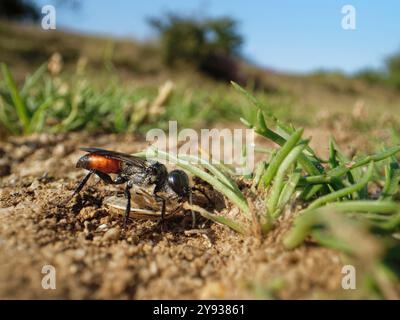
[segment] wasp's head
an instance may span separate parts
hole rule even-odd
[[[190,192],[191,190],[189,184],[189,179],[187,175],[184,171],[180,170],[172,170],[168,175],[168,183],[169,185],[176,194],[181,197],[188,197],[190,196]]]

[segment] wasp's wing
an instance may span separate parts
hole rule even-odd
[[[127,162],[137,167],[144,168],[142,169],[148,168],[149,164],[145,159],[131,155],[114,151],[106,150],[98,148],[94,148],[90,147],[88,148],[84,147],[86,148],[80,148],[80,150],[99,155],[116,159]]]

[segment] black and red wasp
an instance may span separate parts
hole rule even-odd
[[[162,223],[164,220],[166,209],[166,201],[174,198],[182,201],[187,200],[191,203],[192,191],[189,184],[189,179],[186,173],[181,170],[173,170],[168,172],[166,166],[159,162],[145,159],[135,156],[118,152],[95,148],[80,148],[88,154],[86,154],[79,159],[76,165],[77,168],[83,168],[89,171],[73,192],[73,196],[79,193],[92,175],[96,175],[107,184],[122,184],[126,183],[124,194],[127,200],[123,223],[123,228],[125,229],[128,217],[131,210],[131,188],[135,186],[143,188],[154,187],[152,193],[156,202],[160,204],[161,218]],[[111,178],[110,174],[116,174],[115,180]],[[192,213],[193,220],[194,225],[194,213]]]

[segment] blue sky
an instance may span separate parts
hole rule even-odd
[[[239,21],[239,29],[245,38],[243,54],[261,66],[278,70],[294,72],[307,72],[319,69],[336,69],[348,72],[353,72],[366,67],[382,68],[384,58],[391,54],[400,50],[400,0],[379,0],[302,0],[246,0],[143,0],[139,1],[109,0],[81,0],[80,8],[77,12],[64,7],[57,9],[57,27],[72,29],[78,31],[144,39],[154,37],[154,33],[146,22],[146,17],[155,16],[170,11],[208,16],[218,16],[229,15]],[[356,30],[344,30],[341,26],[342,15],[341,10],[345,4],[353,5],[356,10]],[[36,0],[39,5],[52,3],[48,0]]]

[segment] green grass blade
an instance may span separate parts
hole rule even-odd
[[[304,129],[300,129],[291,135],[291,136],[282,147],[275,156],[269,164],[267,169],[262,179],[265,187],[268,187],[278,171],[279,167],[287,156],[297,144],[301,138]]]
[[[30,133],[35,132],[39,132],[43,131],[45,121],[46,111],[52,105],[53,101],[50,99],[48,99],[39,106],[35,112],[34,112],[30,123],[29,130]]]
[[[399,229],[400,229],[400,214],[396,214],[392,216],[391,216],[389,220],[383,222],[378,224],[380,228],[381,228],[388,231],[395,231]]]
[[[277,208],[278,206],[278,212],[275,214],[279,214],[283,209],[289,202],[294,193],[301,176],[301,170],[297,169],[296,169],[289,177],[288,181],[283,188],[279,198]]]
[[[280,165],[269,196],[267,202],[267,207],[268,211],[272,216],[275,212],[276,206],[279,200],[279,197],[281,193],[283,185],[283,182],[286,172],[292,164],[293,165],[298,158],[301,153],[304,149],[306,145],[304,144],[302,145],[295,146],[285,158]]]
[[[6,64],[2,63],[1,68],[4,79],[12,99],[17,114],[25,133],[29,131],[30,116],[28,110],[21,97],[18,90],[14,80]]]
[[[346,213],[348,212],[361,213],[367,213],[388,214],[392,214],[400,211],[400,205],[392,201],[385,201],[363,200],[359,200],[357,201],[346,201],[330,203],[321,208],[334,210],[334,211]]]
[[[380,200],[387,200],[392,199],[394,195],[398,192],[400,179],[400,167],[398,163],[396,158],[392,157],[391,161],[385,166],[385,184],[380,197]]]
[[[229,188],[233,191],[237,193],[241,193],[235,182],[228,176],[223,172],[215,165],[210,164],[209,162],[204,159],[200,157],[183,155],[178,157],[191,163],[196,163],[202,166],[208,170],[217,177],[217,179],[221,181],[223,183]]]
[[[350,162],[339,166],[330,170],[324,174],[320,175],[312,175],[301,179],[301,183],[306,183],[317,184],[317,186],[314,186],[311,192],[308,192],[305,200],[308,200],[315,194],[323,187],[321,184],[325,184],[338,183],[338,178],[349,174],[351,170],[355,169],[367,164],[371,161],[378,162],[383,160],[394,155],[400,151],[400,146],[396,146],[389,149],[383,152],[373,155],[362,158],[356,161]]]
[[[254,177],[253,178],[251,189],[254,193],[259,186],[261,182],[261,179],[267,166],[266,162],[264,161],[260,161],[262,162],[259,162],[256,168]]]
[[[342,240],[334,236],[325,234],[322,232],[318,230],[314,230],[310,233],[315,241],[322,246],[334,249],[343,252],[350,254],[351,254],[353,249],[349,244]]]
[[[296,129],[290,126],[285,125],[280,122],[277,123],[277,128],[281,130],[284,139],[285,138],[286,139],[296,131]],[[320,163],[323,162],[327,162],[323,160],[316,155],[314,150],[308,145],[307,146],[304,151],[304,154],[313,160]],[[307,140],[303,140],[300,142],[304,142]]]
[[[248,121],[242,118],[240,119],[247,127],[254,128],[257,133],[264,136],[269,139],[282,146],[286,141],[286,139],[269,129],[266,124],[264,117],[264,112],[266,112],[268,118],[270,119],[289,136],[295,132],[295,129],[283,123],[272,114],[272,112],[264,110],[264,106],[252,95],[246,90],[235,82],[231,81],[232,86],[239,92],[247,98],[257,109],[257,121],[258,125],[254,126]],[[307,158],[302,156],[300,161],[301,161],[303,167],[311,174],[318,174],[318,170]],[[308,146],[307,146],[306,151],[318,162],[322,161],[316,156],[314,151]]]
[[[336,168],[339,164],[338,160],[337,159],[337,151],[335,147],[334,143],[331,136],[329,143],[329,163],[331,167],[332,168]]]
[[[231,81],[231,83],[234,89],[235,89],[243,95],[250,101],[252,102],[254,106],[255,106],[259,109],[263,110],[264,108],[264,106],[252,95],[246,90],[242,87],[233,81]],[[267,114],[268,118],[269,118],[274,122],[278,122],[279,120],[272,114],[273,113],[268,111]]]
[[[47,69],[47,63],[43,64],[31,75],[27,77],[23,86],[20,92],[21,96],[23,96],[23,97],[27,95],[29,90],[35,86],[39,81],[45,73]]]
[[[335,180],[347,174],[351,170],[365,165],[371,162],[371,161],[378,162],[383,160],[394,155],[400,151],[400,146],[396,146],[378,154],[367,156],[357,161],[348,163],[344,165],[341,165],[333,169],[326,172],[326,174],[321,175],[317,175],[306,177],[301,182],[312,184],[323,184],[335,182]]]
[[[377,214],[390,215],[390,219],[382,223],[378,224],[382,229],[392,230],[400,226],[400,205],[391,201],[367,201],[348,201],[331,203],[317,209],[307,210],[296,217],[293,227],[291,229],[284,238],[283,242],[286,248],[292,249],[298,246],[311,232],[315,235],[312,231],[313,227],[322,223],[325,224],[332,224],[331,217],[327,218],[325,214],[338,213],[363,213],[367,214],[372,212]]]
[[[246,234],[246,229],[243,225],[236,221],[232,219],[222,216],[211,213],[201,207],[194,205],[190,205],[186,204],[185,203],[184,208],[188,210],[192,210],[198,212],[202,216],[207,219],[211,220],[217,223],[228,226],[228,227],[237,232],[242,234]]]
[[[373,171],[373,166],[374,162],[372,160],[369,165],[368,169],[365,175],[362,180],[358,183],[331,193],[321,197],[316,200],[310,204],[306,210],[313,209],[322,206],[322,205],[348,195],[361,189],[362,188],[371,180]]]
[[[11,120],[7,112],[5,104],[5,103],[0,95],[0,121],[6,129],[6,130],[12,134],[18,135],[19,133],[19,129],[17,125]]]
[[[341,164],[345,164],[349,162],[350,160],[342,151],[339,147],[335,139],[331,136],[330,138],[330,142],[335,150],[335,152],[336,158],[340,165]]]
[[[302,214],[295,219],[294,224],[290,231],[286,234],[283,240],[283,245],[288,249],[292,249],[296,247],[303,242],[303,241],[311,231],[313,226],[320,220],[318,216],[318,213],[315,209],[306,213]]]
[[[262,130],[258,127],[256,127],[247,121],[241,118],[242,123],[246,125],[248,127],[254,129],[255,132],[271,140],[281,146],[282,146],[286,143],[286,139],[285,139],[278,134],[271,130],[267,128],[267,130]],[[306,155],[302,154],[300,156],[298,160],[300,164],[308,174],[313,175],[320,175],[321,173],[320,171],[315,165]]]

